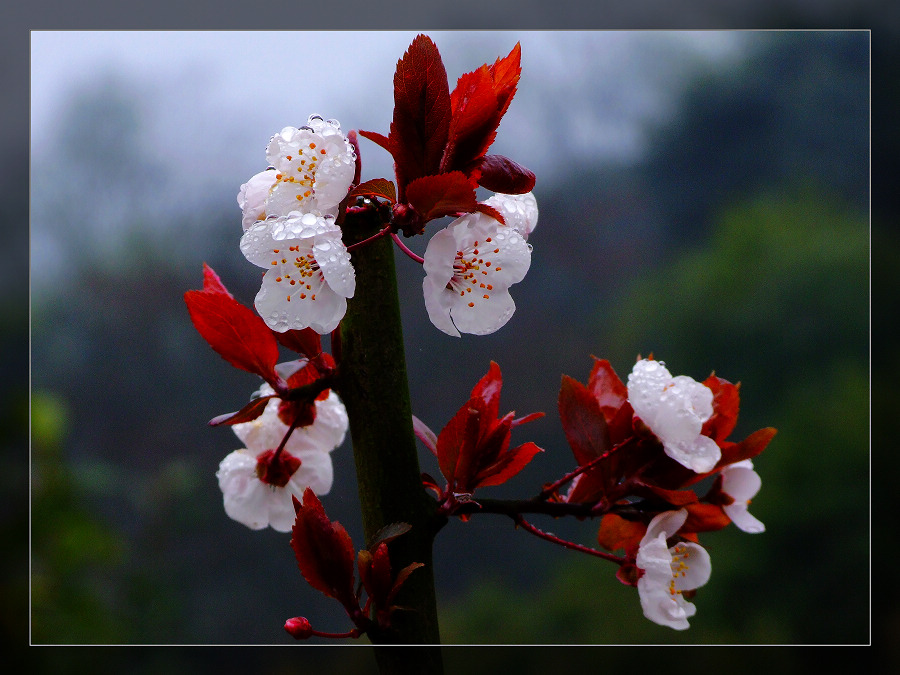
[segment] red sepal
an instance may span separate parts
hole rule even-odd
[[[251,421],[258,418],[264,411],[270,399],[276,395],[270,395],[268,396],[261,396],[252,400],[237,412],[224,414],[216,417],[208,422],[208,426],[232,425]]]
[[[480,174],[478,181],[479,185],[491,191],[506,194],[524,194],[532,191],[536,182],[536,175],[525,167],[502,155],[485,155],[479,164]]]
[[[204,264],[204,290],[190,290],[185,293],[184,297],[192,322],[200,334],[220,356],[236,367],[258,375],[274,387],[280,380],[274,369],[279,355],[277,339],[262,319],[252,310],[238,302],[226,289],[212,269]]]
[[[337,522],[329,521],[319,500],[311,489],[307,488],[303,496],[302,504],[295,500],[296,518],[292,531],[291,545],[301,573],[311,586],[326,595],[337,599],[350,611],[358,606],[355,596],[354,564],[355,558],[352,542],[346,530]]]
[[[384,178],[377,178],[364,182],[349,192],[348,197],[360,196],[382,198],[394,204],[397,200],[396,191],[394,183]]]
[[[406,194],[407,201],[420,216],[424,222],[445,216],[475,211],[478,207],[475,186],[464,173],[457,171],[444,174],[425,176],[412,181],[407,185]]]

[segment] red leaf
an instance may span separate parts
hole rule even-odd
[[[204,280],[203,283],[203,290],[210,292],[219,292],[224,293],[230,297],[234,297],[226,288],[219,277],[210,266],[205,263],[203,265]]]
[[[398,573],[392,588],[387,598],[386,604],[390,605],[393,601],[396,595],[411,573],[420,567],[424,567],[424,563],[414,562],[405,567]]]
[[[209,421],[209,426],[228,425],[232,425],[251,421],[258,418],[264,411],[269,401],[274,395],[269,396],[262,396],[252,400],[239,411],[218,416]]]
[[[442,473],[449,483],[451,490],[454,489],[457,476],[457,465],[461,457],[470,451],[470,446],[476,445],[478,441],[479,421],[483,404],[481,399],[473,398],[461,407],[447,425],[442,429],[437,439],[437,454],[440,468]]]
[[[375,547],[374,551],[366,550],[360,551],[358,555],[358,567],[360,578],[367,593],[375,604],[376,608],[384,608],[389,594],[393,585],[391,573],[391,567],[388,548],[384,542]]]
[[[709,436],[718,442],[724,441],[733,430],[737,422],[739,407],[739,386],[731,383],[721,378],[712,375],[702,383],[712,390],[714,396],[713,403],[714,414],[705,423],[702,430],[703,435]]]
[[[440,165],[442,171],[462,170],[467,173],[478,165],[479,161],[493,141],[499,121],[497,96],[494,91],[494,83],[487,65],[461,76],[451,96],[452,115],[446,149]]]
[[[500,58],[489,68],[494,84],[494,90],[500,105],[498,112],[500,117],[506,112],[515,94],[521,71],[521,44],[517,43],[505,58]]]
[[[484,402],[486,406],[486,417],[494,421],[499,416],[499,400],[503,383],[501,371],[498,364],[491,360],[488,372],[479,381],[472,390],[471,395],[472,398],[481,398]]]
[[[349,192],[348,197],[358,196],[375,197],[387,200],[392,203],[397,202],[395,187],[391,181],[383,178],[377,178],[364,182]]]
[[[597,401],[586,386],[564,374],[558,400],[558,407],[563,428],[567,439],[579,466],[586,464],[609,450],[611,446],[606,422]]]
[[[274,368],[279,356],[277,341],[272,332],[261,318],[251,310],[237,301],[227,292],[210,269],[210,274],[205,274],[204,284],[210,283],[210,289],[187,291],[184,296],[192,322],[200,334],[220,356],[236,367],[258,375],[271,384],[279,380]]]
[[[597,538],[600,546],[610,551],[615,551],[619,549],[629,550],[637,547],[640,541],[646,533],[646,525],[639,522],[627,520],[613,513],[607,513],[602,518]]]
[[[314,359],[322,353],[321,336],[311,328],[306,328],[301,330],[293,329],[287,331],[275,333],[275,337],[280,344],[310,359]]]
[[[481,175],[477,182],[483,187],[494,192],[506,194],[524,194],[530,192],[534,187],[536,180],[535,174],[523,166],[502,155],[485,155],[481,161],[479,167]]]
[[[497,60],[490,68],[486,65],[461,77],[451,96],[452,117],[446,152],[441,162],[442,171],[458,169],[468,173],[475,169],[493,141],[499,124],[515,93],[521,70],[520,62],[521,50],[518,42],[508,56]]]
[[[337,599],[348,608],[357,606],[354,590],[354,553],[351,539],[341,524],[329,520],[320,502],[311,489],[307,488],[304,494],[302,504],[296,503],[297,515],[292,531],[291,547],[294,551],[300,571],[311,586],[326,595]]]
[[[635,481],[633,490],[633,494],[652,498],[656,497],[675,507],[679,507],[698,502],[698,496],[691,490],[670,490],[657,486]]]
[[[693,532],[691,533],[720,530],[731,523],[730,519],[724,512],[721,506],[713,504],[703,503],[693,503],[685,506],[688,512],[688,517],[681,529],[685,532]]]
[[[433,176],[425,176],[408,183],[406,190],[406,200],[425,221],[462,212],[471,212],[476,210],[477,204],[475,187],[462,172],[452,172]]]
[[[589,377],[588,387],[600,406],[608,423],[614,418],[622,406],[627,403],[628,393],[626,386],[616,374],[608,360],[595,358],[595,362]]]
[[[504,216],[495,208],[483,203],[477,203],[475,209],[476,212],[483,213],[496,220],[500,223],[506,225]]]
[[[475,483],[472,487],[480,487],[493,486],[502,484],[520,472],[533,458],[536,454],[544,450],[532,442],[527,442],[515,448],[502,453],[498,461],[475,478]]]
[[[357,133],[370,141],[374,142],[385,150],[392,154],[392,146],[389,138],[380,133],[361,130]]]
[[[431,39],[424,35],[418,35],[398,63],[394,78],[394,98],[395,104],[389,137],[401,194],[404,195],[404,186],[416,178],[437,173],[446,142],[451,117],[450,108],[451,104],[446,72],[437,47]]]
[[[747,459],[751,459],[757,456],[765,449],[777,432],[775,428],[768,427],[758,430],[750,435],[742,441],[738,443],[727,443],[722,445],[722,458],[716,467],[719,468]]]

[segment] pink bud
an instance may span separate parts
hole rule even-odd
[[[308,620],[303,617],[295,617],[287,620],[284,627],[287,632],[296,639],[300,640],[309,638],[312,634],[312,629]]]

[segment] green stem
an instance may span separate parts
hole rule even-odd
[[[415,561],[426,565],[412,573],[398,595],[395,603],[404,608],[393,612],[391,630],[368,634],[374,644],[440,644],[432,565],[436,505],[422,487],[411,414],[400,312],[391,239],[377,238],[351,252],[356,278],[356,292],[342,321],[338,390],[348,411],[365,535],[369,542],[383,526],[397,522],[408,522],[413,529],[389,543],[392,568],[395,572]],[[440,647],[415,649],[375,648],[381,673],[422,672],[442,674]],[[350,245],[374,236],[383,226],[375,210],[349,210],[342,226],[345,244]]]

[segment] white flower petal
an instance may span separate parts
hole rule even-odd
[[[709,554],[704,548],[692,542],[682,542],[672,548],[672,568],[675,583],[674,587],[676,591],[684,591],[693,590],[702,586],[707,583],[711,575],[711,563]]]
[[[508,292],[509,286],[521,280],[530,266],[531,251],[523,236],[518,232],[483,214],[477,213],[461,217],[433,236],[426,249],[424,267],[427,276],[423,284],[423,292],[429,317],[434,325],[449,335],[458,336],[460,332],[481,335],[492,333],[507,323],[515,310],[515,304]]]
[[[272,187],[276,181],[276,170],[266,170],[255,175],[246,183],[242,184],[237,199],[238,204],[242,211],[242,226],[245,231],[256,222],[266,217],[267,200]]]
[[[327,399],[315,402],[316,410],[316,415],[314,423],[308,426],[295,428],[285,447],[293,454],[300,457],[305,451],[330,452],[344,442],[349,425],[349,421],[346,409],[338,396],[334,391],[330,391]]]
[[[723,468],[722,473],[722,490],[734,499],[733,503],[722,507],[725,513],[740,530],[750,533],[762,533],[765,529],[764,524],[748,512],[749,502],[758,492],[761,487],[761,478],[753,469],[752,460],[744,460]]]
[[[454,325],[450,317],[450,313],[456,298],[455,292],[448,290],[445,283],[443,285],[431,276],[426,276],[423,282],[423,292],[426,309],[429,317],[433,325],[443,332],[454,337],[461,337],[460,333]]]
[[[661,441],[668,456],[698,473],[704,473],[713,469],[721,457],[721,452],[715,441],[701,434],[703,425],[713,414],[712,404],[713,394],[709,388],[687,376],[672,377],[661,361],[642,359],[637,362],[628,378],[628,399],[635,413]]]
[[[317,235],[312,250],[313,255],[318,263],[326,281],[331,289],[343,297],[348,298],[353,297],[355,290],[355,273],[351,263],[351,257],[342,241],[339,232],[335,235],[333,234]]]
[[[535,228],[538,220],[538,208],[533,193],[529,192],[525,194],[512,195],[497,193],[484,202],[496,209],[504,216],[506,226],[516,230],[526,239]]]
[[[216,475],[222,492],[225,511],[228,516],[254,530],[263,529],[269,525],[269,505],[277,488],[261,483],[256,474],[257,457],[245,448],[231,453],[223,459]]]
[[[316,495],[326,495],[330,490],[333,483],[333,466],[331,457],[328,453],[315,450],[307,450],[294,454],[301,462],[300,466],[290,479],[285,488],[302,502],[302,496],[307,487],[311,488]]]
[[[501,292],[480,290],[479,292],[469,294],[455,303],[450,313],[453,322],[460,332],[476,335],[485,335],[493,333],[507,323],[515,311],[515,304],[509,292],[505,290]],[[453,294],[455,300],[457,295]]]

